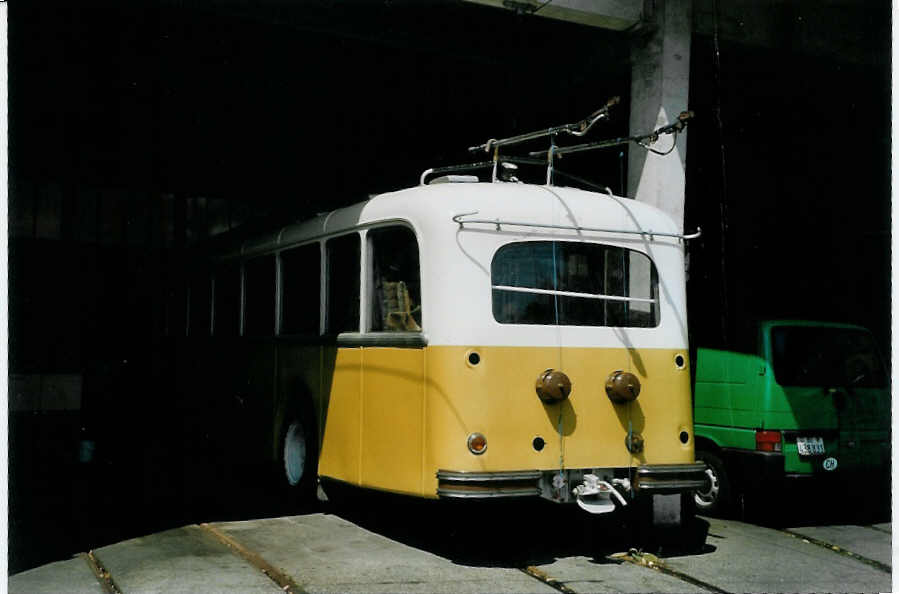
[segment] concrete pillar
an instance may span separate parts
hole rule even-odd
[[[631,135],[642,134],[674,121],[680,113],[688,109],[688,99],[692,0],[645,0],[644,16],[648,21],[645,31],[636,34],[631,51],[632,75],[629,127]],[[683,231],[686,151],[686,131],[678,135],[677,146],[673,152],[665,156],[655,155],[633,144],[628,148],[628,196],[658,207],[671,215]],[[674,136],[664,135],[653,147],[659,150],[668,150]]]

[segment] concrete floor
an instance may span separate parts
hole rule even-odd
[[[891,591],[891,524],[793,527],[788,531],[730,520],[708,519],[708,534],[704,548],[692,553],[657,551],[658,555],[628,556],[614,532],[597,523],[574,525],[582,516],[554,512],[544,514],[549,522],[522,531],[510,525],[540,522],[539,507],[524,507],[511,514],[489,514],[467,524],[414,507],[379,508],[344,514],[321,513],[265,519],[186,526],[106,546],[91,552],[102,578],[96,578],[88,559],[78,558],[50,564],[12,576],[9,581],[10,593],[61,592],[103,592],[102,582],[112,583],[121,592],[274,592],[278,591],[333,592],[680,592],[710,591],[749,592]]]

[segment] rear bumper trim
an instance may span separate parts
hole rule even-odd
[[[536,497],[541,494],[537,484],[542,472],[535,470],[500,472],[466,472],[438,470],[437,474],[438,482],[437,495],[442,498],[472,499],[512,497]]]
[[[634,484],[635,492],[656,493],[678,493],[707,488],[709,479],[706,473],[706,463],[699,462],[690,464],[672,464],[644,465],[637,469]]]

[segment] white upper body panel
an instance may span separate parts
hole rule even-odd
[[[671,237],[566,229],[550,229],[511,225],[459,224],[452,217],[471,212],[470,218],[594,228],[678,234],[677,225],[667,214],[649,205],[626,199],[571,188],[510,183],[448,183],[416,187],[376,196],[369,200],[281,230],[278,234],[244,245],[240,252],[244,255],[279,249],[314,239],[391,223],[410,225],[418,238],[421,267],[422,325],[429,345],[540,346],[672,348],[687,348],[687,330],[683,240]],[[491,263],[497,249],[511,242],[543,240],[603,243],[645,253],[654,263],[659,276],[660,324],[653,328],[627,328],[517,324],[501,324],[494,319],[492,304]]]

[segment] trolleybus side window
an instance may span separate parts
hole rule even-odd
[[[214,278],[214,314],[213,331],[216,336],[235,336],[239,333],[240,315],[241,281],[239,266],[231,264],[223,267],[218,270]]]
[[[327,297],[326,320],[328,333],[359,332],[360,304],[360,239],[358,234],[354,233],[326,241],[327,271]]]
[[[275,258],[272,254],[247,260],[244,266],[244,336],[270,336],[274,334],[275,316]]]
[[[209,336],[211,326],[211,292],[212,284],[208,269],[202,269],[195,272],[191,279],[188,307],[189,325],[189,333],[193,336]]]
[[[165,320],[164,331],[166,336],[184,336],[187,331],[187,283],[183,276],[179,275],[171,279],[171,284],[166,287],[165,292],[165,310],[164,308]]]
[[[421,332],[421,307],[420,276],[418,247],[414,233],[407,227],[396,226],[371,230],[367,233],[370,265],[369,318],[371,331],[394,332]]]
[[[282,293],[281,308],[281,334],[319,334],[320,328],[321,249],[319,243],[313,243],[282,252],[280,256],[281,264]]]
[[[572,242],[534,241],[509,244],[500,248],[494,256],[491,268],[494,318],[500,323],[629,327],[654,327],[659,324],[658,281],[655,266],[645,254],[619,247],[597,244]]]

